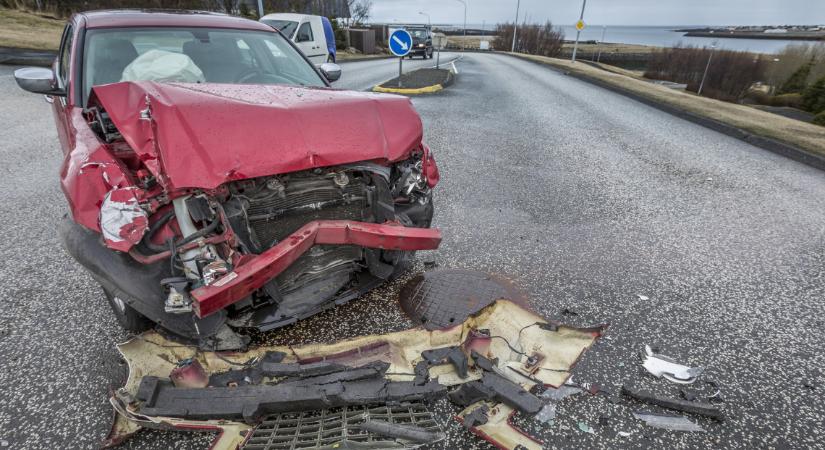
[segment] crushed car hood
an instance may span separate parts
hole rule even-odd
[[[411,150],[420,146],[422,137],[422,124],[410,101],[405,97],[337,90],[273,85],[184,84],[143,81],[117,83],[93,87],[89,106],[100,106],[105,110],[126,141],[160,182],[170,189],[191,188],[213,189],[229,181],[364,161],[398,161],[406,158]]]

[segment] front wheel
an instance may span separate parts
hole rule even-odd
[[[102,288],[108,301],[117,320],[124,329],[133,333],[140,333],[149,329],[152,327],[152,322],[136,310],[127,304],[120,294],[111,291],[105,287]]]

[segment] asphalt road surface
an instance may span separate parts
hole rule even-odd
[[[626,383],[678,397],[676,386],[645,375],[637,357],[646,343],[687,363],[708,368],[703,378],[717,383],[725,399],[726,422],[695,419],[707,433],[687,433],[648,428],[630,413],[653,408],[627,402],[612,403],[604,396],[581,395],[564,400],[552,427],[519,418],[518,423],[544,441],[547,448],[755,448],[823,448],[824,340],[825,173],[531,63],[500,55],[467,54],[459,63],[458,82],[438,95],[414,98],[441,171],[435,223],[446,236],[435,256],[440,267],[477,269],[507,275],[531,294],[533,306],[548,317],[579,325],[610,322],[606,336],[586,354],[575,369],[575,381],[596,383],[613,392]],[[41,97],[25,94],[15,87],[10,68],[0,67],[0,171],[0,225],[6,242],[0,248],[2,270],[0,324],[0,439],[13,448],[93,448],[105,434],[111,415],[106,391],[120,384],[125,373],[113,344],[128,337],[114,322],[98,286],[61,250],[54,228],[67,209],[58,185],[59,150],[49,109]],[[278,343],[319,342],[410,327],[396,305],[396,283],[350,304],[270,335]],[[127,443],[126,448],[204,448],[211,436],[146,431]],[[449,440],[435,448],[490,448],[448,420]],[[345,64],[351,87],[363,89],[374,82]],[[591,426],[593,434],[580,431],[579,422]],[[619,430],[633,433],[627,438],[616,437]],[[606,426],[598,426],[600,416],[608,417]],[[442,403],[439,414],[452,412]]]

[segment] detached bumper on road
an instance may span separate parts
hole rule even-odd
[[[193,306],[198,317],[205,317],[243,299],[278,275],[314,245],[355,245],[372,248],[407,251],[437,249],[441,240],[441,233],[437,229],[405,227],[398,224],[379,224],[340,220],[311,221],[270,249],[250,259],[211,285],[192,290]]]

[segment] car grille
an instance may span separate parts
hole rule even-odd
[[[270,247],[288,236],[310,221],[319,220],[363,220],[363,212],[367,205],[364,185],[359,181],[354,181],[341,189],[330,180],[324,179],[295,183],[287,185],[284,197],[273,195],[266,197],[251,198],[247,212],[250,227],[261,246],[265,249]]]

